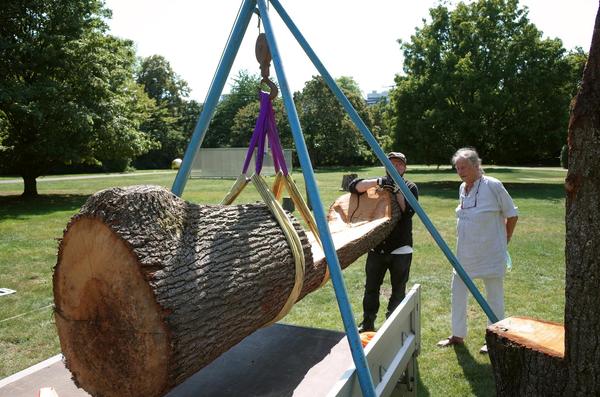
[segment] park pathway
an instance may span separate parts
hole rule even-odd
[[[41,177],[37,178],[37,182],[42,182],[61,181],[68,180],[91,179],[103,178],[120,177],[131,177],[152,175],[169,174],[173,174],[177,171],[158,171],[156,172],[125,173],[115,173],[107,174],[89,175],[75,176],[53,177]],[[5,180],[0,180],[0,184],[6,184],[23,183],[23,179],[9,179]]]

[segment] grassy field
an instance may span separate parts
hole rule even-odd
[[[22,183],[0,177],[0,287],[16,290],[16,294],[0,297],[0,379],[58,353],[60,349],[54,326],[52,312],[52,270],[56,262],[57,243],[70,217],[75,214],[90,194],[108,187],[138,184],[155,184],[170,188],[175,172],[149,173],[139,172],[110,177],[79,179],[62,179],[58,176],[39,179],[38,187],[40,197],[34,200],[21,200]],[[564,170],[545,168],[539,169],[486,167],[486,173],[503,181],[519,208],[520,219],[510,247],[514,267],[505,280],[507,316],[522,315],[562,322],[564,302]],[[418,283],[422,285],[422,352],[418,359],[420,396],[486,396],[495,394],[494,382],[488,357],[477,353],[484,341],[485,316],[472,297],[469,306],[469,335],[465,347],[453,349],[437,349],[434,342],[450,334],[450,291],[451,267],[420,221],[415,216],[414,229],[415,251],[409,284]],[[458,177],[448,168],[439,169],[422,166],[410,166],[406,176],[419,185],[421,204],[450,247],[454,248],[455,209],[457,202]],[[343,326],[332,287],[329,282],[325,287],[300,301],[282,322],[311,327],[342,330]],[[343,173],[355,172],[364,177],[382,175],[382,168],[319,169],[316,174],[323,202],[329,204],[338,196]],[[223,197],[233,180],[190,180],[183,196],[186,200],[201,203],[216,203]],[[364,271],[364,257],[344,271],[344,277],[356,320],[360,322]],[[258,194],[250,188],[241,197],[240,201],[251,202],[259,200]],[[382,296],[382,306],[377,326],[381,324],[386,302]],[[304,188],[301,176],[296,174],[297,182],[302,192]],[[388,279],[381,294],[389,296]]]

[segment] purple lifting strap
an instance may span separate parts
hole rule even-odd
[[[261,173],[264,157],[265,141],[267,137],[270,146],[276,172],[282,171],[284,175],[288,175],[288,170],[285,161],[274,116],[274,111],[271,100],[268,93],[260,92],[260,110],[246,156],[244,163],[242,172],[245,174],[248,170],[250,161],[255,148],[257,148],[257,153],[255,161],[255,171],[257,175]]]

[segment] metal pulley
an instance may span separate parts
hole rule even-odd
[[[269,48],[266,35],[265,33],[260,33],[257,38],[255,46],[255,52],[256,58],[260,66],[262,81],[261,79],[261,83],[265,83],[270,89],[270,98],[273,99],[278,96],[278,89],[275,83],[270,80],[270,65],[272,58]]]

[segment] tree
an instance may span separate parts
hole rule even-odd
[[[135,163],[136,167],[145,168],[164,168],[169,166],[174,158],[182,156],[187,142],[186,129],[190,121],[183,117],[189,117],[186,98],[189,94],[189,89],[186,81],[180,78],[173,70],[170,64],[163,56],[154,55],[141,60],[140,68],[137,74],[137,82],[143,86],[146,94],[156,102],[156,109],[148,120],[142,126],[142,130],[148,133],[160,146],[140,156]]]
[[[259,100],[258,93],[261,78],[257,75],[249,74],[246,70],[241,70],[235,78],[229,94],[225,95],[222,100],[218,103],[203,144],[204,147],[225,147],[230,146],[231,136],[235,117],[239,110],[251,103],[258,103]],[[236,142],[240,139],[234,138]]]
[[[301,92],[295,94],[295,101],[310,157],[316,166],[331,165],[352,165],[373,163],[373,156],[364,139],[343,108],[320,76],[314,76],[305,86]],[[343,77],[336,80],[339,86],[363,120],[368,126],[370,121],[364,100],[356,82],[351,78]]]
[[[400,42],[405,57],[404,74],[396,77],[397,87],[392,91],[393,127],[396,141],[411,147],[419,161],[430,163],[447,163],[449,155],[457,148],[463,146],[475,146],[487,162],[528,163],[557,158],[563,143],[568,119],[569,103],[577,85],[576,74],[582,66],[581,59],[565,53],[560,39],[542,39],[542,33],[527,19],[528,9],[519,7],[518,0],[480,0],[467,4],[460,2],[452,12],[442,4],[430,10],[431,21],[417,29],[410,42]]]
[[[186,81],[184,80],[174,72],[170,64],[163,56],[157,55],[152,55],[141,60],[140,70],[137,74],[137,82],[143,85],[145,91],[149,97],[171,108],[177,108],[184,102],[184,98],[188,97],[189,93],[189,87]]]
[[[600,345],[597,340],[600,333],[600,241],[600,208],[597,201],[600,196],[600,119],[598,111],[600,107],[600,83],[598,76],[600,69],[600,6],[596,16],[589,56],[585,69],[581,87],[575,101],[569,122],[568,132],[569,152],[569,168],[565,185],[567,195],[566,206],[566,234],[565,337],[565,348],[568,365],[567,387],[565,395],[591,395],[600,391]]]
[[[377,137],[379,143],[383,150],[387,152],[394,150],[394,142],[391,133],[389,115],[390,117],[390,107],[386,100],[381,100],[376,103],[367,107],[368,115],[370,121],[371,131],[374,136]],[[396,150],[404,150],[403,142],[399,142]]]
[[[104,116],[96,122],[99,143],[94,149],[94,158],[98,160],[105,171],[125,171],[130,165],[134,158],[157,146],[150,136],[143,132],[142,127],[144,120],[148,119],[156,110],[154,102],[144,93],[143,88],[134,82],[129,70],[127,78],[129,82],[119,88],[116,87],[110,103],[105,103]]]
[[[133,157],[147,150],[152,145],[147,136],[139,131],[139,125],[146,118],[151,106],[146,97],[136,86],[133,80],[134,52],[132,42],[105,35],[107,27],[103,18],[110,18],[110,12],[97,0],[57,1],[30,0],[15,2],[3,2],[0,8],[2,19],[0,26],[0,166],[1,172],[19,174],[24,180],[24,196],[37,196],[36,178],[46,173],[56,164],[97,163],[102,156],[107,159]]]
[[[570,74],[568,78],[568,82],[576,82],[576,84],[568,84],[565,88],[571,90],[566,93],[571,97],[575,97],[581,87],[583,72],[588,58],[588,54],[580,47],[576,47],[575,49],[568,52],[566,56],[566,60],[570,66],[568,70]]]
[[[7,149],[2,143],[7,138],[8,134],[8,122],[6,114],[1,110],[0,111],[0,152],[1,152]]]
[[[203,105],[194,100],[189,100],[191,101],[186,101],[181,114],[180,122],[185,136],[186,146],[187,148],[187,144],[191,138],[199,117],[203,109]]]
[[[258,101],[249,103],[238,111],[234,118],[229,141],[229,146],[234,147],[244,147],[248,146],[260,111],[260,104]],[[293,140],[289,123],[283,104],[283,102],[279,97],[273,101],[273,105],[277,127],[282,146],[284,148],[288,148],[293,146]]]
[[[600,389],[600,304],[600,208],[597,204],[600,193],[600,99],[600,12],[600,7],[596,16],[589,59],[586,65],[580,90],[574,102],[568,128],[569,156],[569,168],[565,184],[566,196],[566,241],[565,258],[566,262],[564,336],[564,356],[545,354],[538,348],[524,348],[522,343],[497,337],[489,328],[486,337],[490,350],[490,355],[496,378],[498,395],[590,396],[597,395]],[[544,341],[540,337],[537,342],[544,346]]]

